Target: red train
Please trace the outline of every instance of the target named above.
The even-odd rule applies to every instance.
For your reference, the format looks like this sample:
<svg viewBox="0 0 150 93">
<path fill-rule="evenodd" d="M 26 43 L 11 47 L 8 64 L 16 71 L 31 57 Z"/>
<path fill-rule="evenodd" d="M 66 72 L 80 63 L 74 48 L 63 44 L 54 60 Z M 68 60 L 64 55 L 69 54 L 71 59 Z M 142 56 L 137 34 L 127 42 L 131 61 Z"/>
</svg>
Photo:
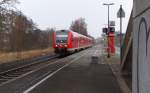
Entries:
<svg viewBox="0 0 150 93">
<path fill-rule="evenodd" d="M 53 36 L 54 40 L 53 47 L 55 51 L 55 53 L 60 54 L 66 54 L 68 53 L 77 51 L 83 49 L 87 48 L 92 46 L 93 42 L 92 38 L 90 38 L 86 36 L 79 34 L 70 30 L 60 30 L 55 32 L 54 33 L 54 38 Z"/>
</svg>

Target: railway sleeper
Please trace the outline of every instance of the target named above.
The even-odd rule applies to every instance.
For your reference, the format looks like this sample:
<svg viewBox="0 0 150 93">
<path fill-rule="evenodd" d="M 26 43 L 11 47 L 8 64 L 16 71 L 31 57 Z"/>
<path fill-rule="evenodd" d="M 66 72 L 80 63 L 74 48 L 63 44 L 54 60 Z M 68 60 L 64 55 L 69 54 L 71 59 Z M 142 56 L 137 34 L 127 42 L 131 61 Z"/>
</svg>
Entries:
<svg viewBox="0 0 150 93">
<path fill-rule="evenodd" d="M 8 79 L 0 79 L 0 84 L 1 84 L 8 81 Z"/>
<path fill-rule="evenodd" d="M 9 80 L 11 79 L 0 79 L 0 83 L 2 80 L 4 82 Z"/>
<path fill-rule="evenodd" d="M 30 71 L 32 70 L 26 69 L 22 70 L 21 70 L 16 73 L 25 73 Z"/>
<path fill-rule="evenodd" d="M 11 73 L 11 75 L 13 75 L 16 76 L 14 75 L 18 76 L 22 73 Z"/>
<path fill-rule="evenodd" d="M 0 76 L 1 79 L 13 79 L 13 77 L 4 76 Z"/>
<path fill-rule="evenodd" d="M 10 74 L 6 75 L 9 77 L 17 77 L 21 74 L 16 75 Z"/>
</svg>

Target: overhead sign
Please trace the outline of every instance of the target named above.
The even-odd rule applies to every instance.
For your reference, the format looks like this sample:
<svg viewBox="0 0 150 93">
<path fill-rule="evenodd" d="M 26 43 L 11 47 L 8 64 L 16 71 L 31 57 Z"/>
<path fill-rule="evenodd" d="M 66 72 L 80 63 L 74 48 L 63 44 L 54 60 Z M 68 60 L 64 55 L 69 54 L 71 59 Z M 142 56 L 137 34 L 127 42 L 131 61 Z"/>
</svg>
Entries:
<svg viewBox="0 0 150 93">
<path fill-rule="evenodd" d="M 111 26 L 115 26 L 115 21 L 110 21 L 109 24 Z"/>
<path fill-rule="evenodd" d="M 103 28 L 102 31 L 103 29 L 103 33 L 107 34 L 108 30 L 108 28 Z"/>
<path fill-rule="evenodd" d="M 122 18 L 125 17 L 125 13 L 122 7 L 121 6 L 118 12 L 117 11 L 117 16 L 118 18 Z"/>
<path fill-rule="evenodd" d="M 109 29 L 110 32 L 115 32 L 115 27 L 110 27 L 110 31 Z"/>
</svg>

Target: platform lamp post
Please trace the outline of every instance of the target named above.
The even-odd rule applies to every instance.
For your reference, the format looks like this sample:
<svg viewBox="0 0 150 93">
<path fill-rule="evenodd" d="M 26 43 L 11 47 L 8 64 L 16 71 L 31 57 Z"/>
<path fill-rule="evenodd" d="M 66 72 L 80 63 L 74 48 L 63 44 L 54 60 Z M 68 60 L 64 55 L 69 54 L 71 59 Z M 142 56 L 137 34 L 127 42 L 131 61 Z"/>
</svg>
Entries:
<svg viewBox="0 0 150 93">
<path fill-rule="evenodd" d="M 108 47 L 109 43 L 108 45 L 109 41 L 108 41 L 110 29 L 109 18 L 110 17 L 109 10 L 111 9 L 109 9 L 111 5 L 114 5 L 114 3 L 104 3 L 102 4 L 108 7 L 108 24 L 107 37 L 107 41 L 108 53 L 107 57 L 109 58 L 110 56 L 109 45 Z"/>
</svg>

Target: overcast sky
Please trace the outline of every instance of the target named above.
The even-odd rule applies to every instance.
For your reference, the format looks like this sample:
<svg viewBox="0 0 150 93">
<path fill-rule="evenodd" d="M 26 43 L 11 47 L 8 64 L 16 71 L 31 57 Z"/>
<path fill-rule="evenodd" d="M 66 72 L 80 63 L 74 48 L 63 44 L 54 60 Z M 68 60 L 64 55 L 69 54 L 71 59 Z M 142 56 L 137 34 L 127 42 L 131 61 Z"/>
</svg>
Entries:
<svg viewBox="0 0 150 93">
<path fill-rule="evenodd" d="M 121 3 L 126 13 L 126 17 L 123 20 L 123 32 L 125 32 L 128 21 L 131 11 L 133 1 L 131 0 L 20 0 L 20 4 L 16 7 L 20 10 L 27 16 L 32 19 L 37 24 L 40 29 L 44 29 L 54 27 L 57 29 L 68 29 L 72 21 L 81 17 L 85 18 L 85 20 L 88 25 L 88 33 L 93 36 L 97 38 L 98 37 L 101 35 L 101 30 L 107 23 L 107 7 L 102 5 L 104 3 L 110 3 L 112 2 L 116 4 L 110 7 L 110 20 L 115 20 L 116 22 L 116 29 L 119 30 L 119 19 L 117 19 L 116 14 L 120 6 Z"/>
</svg>

